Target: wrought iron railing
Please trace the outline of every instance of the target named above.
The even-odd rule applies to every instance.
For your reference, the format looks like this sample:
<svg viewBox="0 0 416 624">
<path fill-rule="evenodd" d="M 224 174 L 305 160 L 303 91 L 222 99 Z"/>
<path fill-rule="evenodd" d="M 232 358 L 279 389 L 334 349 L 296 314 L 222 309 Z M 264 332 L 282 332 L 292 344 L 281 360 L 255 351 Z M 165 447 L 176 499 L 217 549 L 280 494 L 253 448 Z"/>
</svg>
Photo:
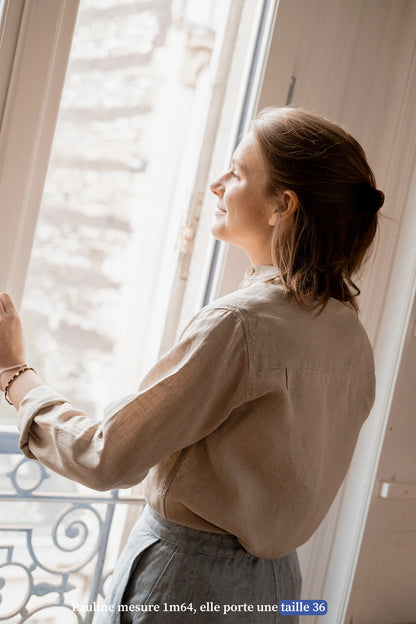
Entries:
<svg viewBox="0 0 416 624">
<path fill-rule="evenodd" d="M 19 433 L 11 427 L 0 425 L 0 622 L 40 624 L 70 623 L 91 624 L 94 614 L 104 592 L 104 585 L 113 570 L 106 569 L 112 525 L 119 505 L 144 505 L 141 497 L 120 496 L 119 490 L 99 494 L 52 473 L 37 461 L 26 458 L 18 448 Z"/>
</svg>

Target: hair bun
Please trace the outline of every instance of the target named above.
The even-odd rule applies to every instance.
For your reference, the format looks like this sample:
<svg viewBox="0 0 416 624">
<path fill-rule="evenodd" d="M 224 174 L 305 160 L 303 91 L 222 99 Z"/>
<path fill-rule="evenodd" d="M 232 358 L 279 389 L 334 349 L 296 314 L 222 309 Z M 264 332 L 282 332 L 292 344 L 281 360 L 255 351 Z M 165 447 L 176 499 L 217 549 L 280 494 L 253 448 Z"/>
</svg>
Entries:
<svg viewBox="0 0 416 624">
<path fill-rule="evenodd" d="M 364 183 L 360 185 L 360 198 L 364 209 L 375 213 L 383 206 L 385 197 L 382 191 L 375 188 L 368 183 Z"/>
<path fill-rule="evenodd" d="M 384 204 L 385 197 L 384 193 L 380 190 L 377 189 L 377 191 L 379 195 L 379 205 L 378 209 L 380 209 Z"/>
</svg>

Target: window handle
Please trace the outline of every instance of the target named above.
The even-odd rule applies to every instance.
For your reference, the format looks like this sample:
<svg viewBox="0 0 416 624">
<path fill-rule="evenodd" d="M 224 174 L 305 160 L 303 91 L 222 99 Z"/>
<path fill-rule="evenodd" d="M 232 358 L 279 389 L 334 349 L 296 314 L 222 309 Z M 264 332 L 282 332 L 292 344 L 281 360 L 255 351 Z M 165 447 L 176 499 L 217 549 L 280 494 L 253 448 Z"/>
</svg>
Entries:
<svg viewBox="0 0 416 624">
<path fill-rule="evenodd" d="M 379 493 L 380 497 L 387 499 L 398 499 L 402 500 L 411 499 L 416 499 L 416 482 L 410 483 L 399 483 L 383 481 L 380 484 L 380 488 Z"/>
</svg>

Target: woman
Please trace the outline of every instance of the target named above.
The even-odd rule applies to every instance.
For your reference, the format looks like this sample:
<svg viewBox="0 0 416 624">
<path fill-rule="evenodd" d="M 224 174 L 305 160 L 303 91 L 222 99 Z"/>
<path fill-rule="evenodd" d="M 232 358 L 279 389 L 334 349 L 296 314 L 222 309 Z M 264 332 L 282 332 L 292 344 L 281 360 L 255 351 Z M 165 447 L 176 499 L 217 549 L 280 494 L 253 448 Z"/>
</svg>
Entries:
<svg viewBox="0 0 416 624">
<path fill-rule="evenodd" d="M 252 261 L 239 290 L 208 305 L 192 319 L 176 345 L 158 362 L 143 381 L 138 392 L 107 408 L 102 423 L 88 417 L 40 381 L 33 370 L 27 370 L 19 321 L 9 295 L 0 295 L 0 385 L 17 409 L 22 451 L 63 475 L 99 490 L 132 486 L 143 480 L 148 507 L 134 528 L 114 574 L 113 586 L 98 622 L 251 622 L 297 622 L 297 617 L 280 615 L 275 609 L 280 600 L 297 600 L 302 583 L 295 549 L 309 539 L 326 514 L 347 471 L 361 426 L 373 405 L 375 386 L 372 349 L 357 315 L 356 297 L 359 291 L 352 281 L 377 230 L 377 212 L 384 200 L 359 144 L 338 125 L 298 108 L 264 109 L 236 150 L 229 170 L 210 186 L 217 200 L 213 233 L 219 239 L 241 246 Z"/>
</svg>

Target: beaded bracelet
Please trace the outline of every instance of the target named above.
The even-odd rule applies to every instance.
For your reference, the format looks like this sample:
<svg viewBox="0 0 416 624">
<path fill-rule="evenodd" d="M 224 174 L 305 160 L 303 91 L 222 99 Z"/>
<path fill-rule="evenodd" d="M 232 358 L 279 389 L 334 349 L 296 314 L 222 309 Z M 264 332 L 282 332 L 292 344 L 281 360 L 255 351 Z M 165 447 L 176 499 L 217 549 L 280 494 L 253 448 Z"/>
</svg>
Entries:
<svg viewBox="0 0 416 624">
<path fill-rule="evenodd" d="M 1 387 L 1 382 L 3 374 L 10 371 L 19 369 L 28 365 L 25 363 L 19 363 L 19 364 L 5 368 L 0 370 L 0 389 L 3 393 L 3 391 Z"/>
<path fill-rule="evenodd" d="M 3 374 L 10 371 L 22 368 L 22 367 L 27 366 L 27 364 L 23 362 L 16 365 L 11 366 L 0 370 L 0 381 Z"/>
<path fill-rule="evenodd" d="M 10 387 L 15 380 L 23 373 L 29 370 L 31 370 L 36 373 L 35 369 L 31 367 L 30 367 L 25 364 L 18 370 L 8 382 L 6 385 L 4 392 L 4 397 L 7 402 L 11 405 L 13 405 L 13 403 L 9 400 L 8 396 L 8 392 Z"/>
</svg>

